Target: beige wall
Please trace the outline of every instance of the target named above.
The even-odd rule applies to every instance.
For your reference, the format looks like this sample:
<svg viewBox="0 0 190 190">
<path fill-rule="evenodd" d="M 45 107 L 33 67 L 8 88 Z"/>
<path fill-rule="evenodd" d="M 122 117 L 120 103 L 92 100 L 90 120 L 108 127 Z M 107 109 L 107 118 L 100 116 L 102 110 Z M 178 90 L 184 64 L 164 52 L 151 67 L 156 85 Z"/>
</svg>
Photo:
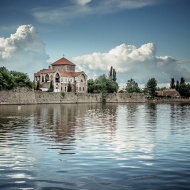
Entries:
<svg viewBox="0 0 190 190">
<path fill-rule="evenodd" d="M 133 94 L 123 93 L 101 94 L 78 93 L 67 93 L 39 92 L 35 92 L 32 90 L 25 88 L 21 88 L 17 89 L 8 91 L 0 91 L 0 104 L 28 104 L 49 103 L 92 103 L 90 102 L 96 103 L 100 103 L 104 101 L 109 103 L 114 102 L 118 103 L 123 102 L 145 102 L 145 98 L 143 94 Z"/>
</svg>

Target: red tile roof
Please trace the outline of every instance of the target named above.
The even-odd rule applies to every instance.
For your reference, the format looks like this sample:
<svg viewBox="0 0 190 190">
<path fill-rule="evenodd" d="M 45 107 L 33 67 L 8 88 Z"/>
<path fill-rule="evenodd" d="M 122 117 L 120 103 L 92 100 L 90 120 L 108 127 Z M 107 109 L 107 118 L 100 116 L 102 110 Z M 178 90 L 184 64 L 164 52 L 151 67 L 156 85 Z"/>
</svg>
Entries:
<svg viewBox="0 0 190 190">
<path fill-rule="evenodd" d="M 80 75 L 81 72 L 61 72 L 61 76 L 64 77 L 69 77 L 70 76 L 75 77 L 79 75 Z"/>
<path fill-rule="evenodd" d="M 39 71 L 41 72 L 39 73 L 52 73 L 57 72 L 55 70 L 51 69 L 44 69 Z"/>
<path fill-rule="evenodd" d="M 64 58 L 62 58 L 51 64 L 52 66 L 65 65 L 70 65 L 75 66 L 75 64 L 63 57 Z"/>
</svg>

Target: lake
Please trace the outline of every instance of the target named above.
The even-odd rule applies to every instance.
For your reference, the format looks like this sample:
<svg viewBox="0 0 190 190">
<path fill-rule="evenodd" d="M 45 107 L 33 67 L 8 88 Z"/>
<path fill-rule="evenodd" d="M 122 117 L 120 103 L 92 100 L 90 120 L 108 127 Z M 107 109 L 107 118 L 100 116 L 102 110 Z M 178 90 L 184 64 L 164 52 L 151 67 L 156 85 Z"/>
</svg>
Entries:
<svg viewBox="0 0 190 190">
<path fill-rule="evenodd" d="M 71 104 L 17 105 L 0 105 L 0 189 L 16 190 L 14 189 L 55 190 L 136 190 L 166 190 L 190 189 L 190 104 L 173 103 L 169 104 L 150 104 L 146 103 L 142 104 L 131 103 L 129 104 Z"/>
</svg>

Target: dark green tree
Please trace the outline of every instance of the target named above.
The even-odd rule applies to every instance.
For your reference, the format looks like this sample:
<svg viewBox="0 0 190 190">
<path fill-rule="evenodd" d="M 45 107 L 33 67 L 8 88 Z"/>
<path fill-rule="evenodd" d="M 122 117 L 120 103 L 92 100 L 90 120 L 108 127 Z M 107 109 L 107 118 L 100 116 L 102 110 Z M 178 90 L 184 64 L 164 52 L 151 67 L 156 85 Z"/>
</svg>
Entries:
<svg viewBox="0 0 190 190">
<path fill-rule="evenodd" d="M 179 81 L 177 79 L 175 88 L 178 92 L 179 90 Z"/>
<path fill-rule="evenodd" d="M 172 78 L 170 83 L 170 87 L 171 89 L 175 89 L 175 82 L 174 78 Z"/>
<path fill-rule="evenodd" d="M 70 81 L 69 82 L 67 88 L 67 92 L 71 92 L 72 91 L 72 87 Z"/>
<path fill-rule="evenodd" d="M 185 84 L 185 80 L 182 76 L 181 78 L 180 85 L 181 85 Z"/>
<path fill-rule="evenodd" d="M 126 88 L 126 91 L 129 93 L 134 93 L 132 92 L 140 93 L 141 91 L 142 90 L 138 87 L 138 83 L 133 80 L 135 79 L 132 79 L 128 80 Z"/>
<path fill-rule="evenodd" d="M 40 90 L 40 81 L 39 80 L 37 81 L 36 90 Z M 51 84 L 50 83 L 50 85 L 51 85 Z"/>
<path fill-rule="evenodd" d="M 179 92 L 182 97 L 190 97 L 190 84 L 183 84 L 179 86 Z"/>
<path fill-rule="evenodd" d="M 93 79 L 89 79 L 87 83 L 88 85 L 88 93 L 93 93 L 94 91 L 94 80 Z"/>
<path fill-rule="evenodd" d="M 112 79 L 115 83 L 117 79 L 116 77 L 116 73 L 115 69 L 111 66 L 109 73 L 109 79 Z"/>
<path fill-rule="evenodd" d="M 54 90 L 53 81 L 51 79 L 50 86 L 48 92 L 54 92 Z"/>
<path fill-rule="evenodd" d="M 33 87 L 33 83 L 31 82 L 27 74 L 20 72 L 14 71 L 10 71 L 10 74 L 14 77 L 15 81 L 16 87 L 27 87 L 31 88 Z"/>
<path fill-rule="evenodd" d="M 157 82 L 155 78 L 150 78 L 152 79 L 149 79 L 145 87 L 146 89 L 153 98 L 156 94 L 156 90 Z"/>
<path fill-rule="evenodd" d="M 101 75 L 95 80 L 90 79 L 88 82 L 88 88 L 89 92 L 94 93 L 92 92 L 101 93 L 110 93 L 117 92 L 118 88 L 118 86 L 117 82 L 113 81 L 110 77 L 106 77 L 106 75 L 104 74 L 102 75 Z"/>
<path fill-rule="evenodd" d="M 113 78 L 112 78 L 115 83 L 117 79 L 116 76 L 116 72 L 114 68 L 113 71 Z"/>
<path fill-rule="evenodd" d="M 113 77 L 113 67 L 111 66 L 109 73 L 109 78 L 112 79 Z"/>
<path fill-rule="evenodd" d="M 16 87 L 15 80 L 15 79 L 5 67 L 0 67 L 0 90 L 10 90 Z"/>
</svg>

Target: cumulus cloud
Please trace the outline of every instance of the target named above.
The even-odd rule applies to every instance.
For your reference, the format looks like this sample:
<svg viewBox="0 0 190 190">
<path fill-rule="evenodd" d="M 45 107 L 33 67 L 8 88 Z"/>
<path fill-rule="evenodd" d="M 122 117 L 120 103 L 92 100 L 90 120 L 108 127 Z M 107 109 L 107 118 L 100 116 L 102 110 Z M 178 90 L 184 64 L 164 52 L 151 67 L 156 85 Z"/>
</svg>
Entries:
<svg viewBox="0 0 190 190">
<path fill-rule="evenodd" d="M 180 61 L 168 56 L 156 56 L 156 48 L 155 44 L 151 43 L 147 43 L 138 48 L 133 45 L 122 44 L 112 49 L 106 53 L 94 53 L 86 55 L 75 57 L 74 56 L 73 61 L 77 64 L 79 69 L 84 71 L 88 74 L 90 78 L 97 77 L 95 73 L 102 74 L 102 73 L 107 74 L 111 66 L 113 66 L 117 73 L 117 78 L 119 83 L 126 83 L 129 79 L 133 78 L 135 80 L 140 84 L 145 84 L 151 78 L 155 77 L 158 83 L 166 83 L 170 82 L 171 78 L 178 80 L 183 77 L 187 80 L 185 81 L 190 81 L 190 70 L 187 69 L 186 65 L 190 63 L 190 62 L 186 62 Z"/>
<path fill-rule="evenodd" d="M 37 8 L 33 10 L 33 15 L 35 18 L 41 22 L 46 23 L 51 23 L 60 22 L 84 16 L 94 15 L 98 13 L 99 14 L 106 14 L 119 11 L 119 10 L 128 9 L 135 9 L 150 6 L 152 6 L 159 3 L 163 1 L 164 0 L 111 0 L 70 0 L 70 4 L 64 5 L 54 8 L 45 7 Z"/>
<path fill-rule="evenodd" d="M 28 73 L 31 78 L 33 77 L 33 73 L 46 66 L 47 68 L 47 61 L 50 57 L 46 54 L 45 45 L 39 35 L 34 26 L 30 25 L 21 25 L 23 26 L 19 26 L 15 33 L 13 34 L 8 38 L 0 38 L 0 67 L 4 66 L 10 70 L 14 70 L 23 72 Z"/>
</svg>

